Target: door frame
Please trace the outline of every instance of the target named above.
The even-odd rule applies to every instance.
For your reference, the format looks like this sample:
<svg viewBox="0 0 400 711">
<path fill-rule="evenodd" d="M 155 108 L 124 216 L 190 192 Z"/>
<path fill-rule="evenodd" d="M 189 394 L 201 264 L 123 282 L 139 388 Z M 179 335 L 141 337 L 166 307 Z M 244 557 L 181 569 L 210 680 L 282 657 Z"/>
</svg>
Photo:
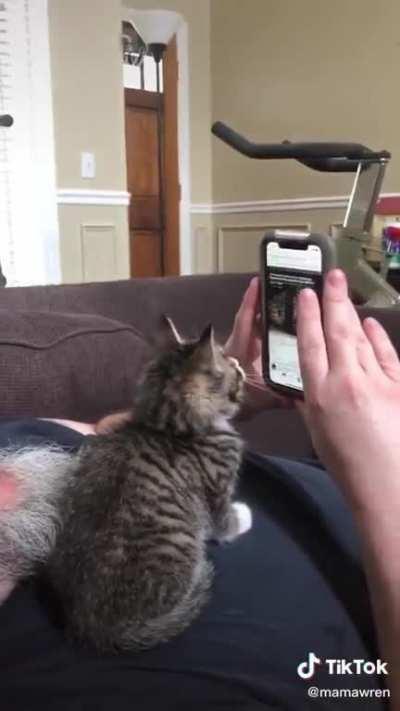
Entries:
<svg viewBox="0 0 400 711">
<path fill-rule="evenodd" d="M 181 14 L 181 20 L 176 33 L 178 68 L 178 124 L 177 128 L 178 136 L 178 154 L 179 180 L 181 192 L 179 208 L 179 241 L 180 271 L 181 275 L 193 273 L 193 256 L 191 222 L 191 191 L 190 168 L 190 134 L 189 111 L 189 44 L 188 25 Z M 132 22 L 129 9 L 124 7 L 121 20 Z"/>
<path fill-rule="evenodd" d="M 193 250 L 191 220 L 191 183 L 190 160 L 190 121 L 189 92 L 189 46 L 188 25 L 183 17 L 176 33 L 178 65 L 178 151 L 179 177 L 181 190 L 180 213 L 180 271 L 181 275 L 193 273 Z"/>
</svg>

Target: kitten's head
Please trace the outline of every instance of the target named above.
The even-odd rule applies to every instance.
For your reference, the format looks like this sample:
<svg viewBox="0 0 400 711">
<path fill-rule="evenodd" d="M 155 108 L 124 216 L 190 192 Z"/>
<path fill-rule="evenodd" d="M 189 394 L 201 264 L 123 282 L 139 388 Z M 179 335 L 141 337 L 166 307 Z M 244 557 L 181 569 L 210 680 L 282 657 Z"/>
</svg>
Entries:
<svg viewBox="0 0 400 711">
<path fill-rule="evenodd" d="M 197 341 L 185 341 L 180 337 L 171 319 L 163 318 L 162 337 L 163 344 L 159 347 L 157 356 L 152 360 L 145 372 L 138 389 L 135 404 L 135 420 L 144 422 L 159 429 L 170 429 L 180 432 L 192 432 L 214 426 L 232 418 L 238 412 L 243 394 L 244 374 L 236 359 L 226 356 L 222 348 L 215 342 L 212 327 L 208 326 Z"/>
</svg>

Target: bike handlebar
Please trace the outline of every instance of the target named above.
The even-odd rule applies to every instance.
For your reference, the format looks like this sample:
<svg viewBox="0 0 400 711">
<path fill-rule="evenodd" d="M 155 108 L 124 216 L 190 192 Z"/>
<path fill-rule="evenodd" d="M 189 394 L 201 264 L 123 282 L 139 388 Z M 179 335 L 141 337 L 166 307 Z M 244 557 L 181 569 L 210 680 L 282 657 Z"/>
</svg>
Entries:
<svg viewBox="0 0 400 711">
<path fill-rule="evenodd" d="M 251 158 L 260 159 L 294 159 L 315 170 L 330 172 L 354 172 L 357 168 L 360 161 L 373 162 L 390 159 L 390 153 L 386 150 L 375 152 L 361 144 L 340 142 L 309 142 L 293 143 L 288 141 L 278 144 L 259 144 L 250 141 L 219 120 L 212 125 L 212 133 L 237 151 Z"/>
</svg>

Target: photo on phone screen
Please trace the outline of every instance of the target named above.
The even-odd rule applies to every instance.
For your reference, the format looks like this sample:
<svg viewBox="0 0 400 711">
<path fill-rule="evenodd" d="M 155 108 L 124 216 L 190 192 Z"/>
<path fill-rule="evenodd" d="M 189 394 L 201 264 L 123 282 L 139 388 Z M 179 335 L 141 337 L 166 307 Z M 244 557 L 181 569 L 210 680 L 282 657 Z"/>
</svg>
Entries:
<svg viewBox="0 0 400 711">
<path fill-rule="evenodd" d="M 268 356 L 268 377 L 273 384 L 300 391 L 304 390 L 300 370 L 297 346 L 296 329 L 296 313 L 297 297 L 300 290 L 304 288 L 313 288 L 320 296 L 322 288 L 322 254 L 321 249 L 318 245 L 312 244 L 298 248 L 283 247 L 277 242 L 271 241 L 266 244 L 265 298 Z"/>
</svg>

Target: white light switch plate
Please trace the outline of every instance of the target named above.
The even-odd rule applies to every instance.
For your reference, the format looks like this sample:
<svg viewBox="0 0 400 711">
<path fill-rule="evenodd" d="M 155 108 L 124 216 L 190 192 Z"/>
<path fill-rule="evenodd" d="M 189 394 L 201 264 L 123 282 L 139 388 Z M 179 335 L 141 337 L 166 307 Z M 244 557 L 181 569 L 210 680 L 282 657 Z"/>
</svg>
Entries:
<svg viewBox="0 0 400 711">
<path fill-rule="evenodd" d="M 81 178 L 94 178 L 96 173 L 96 169 L 95 156 L 92 152 L 81 152 Z"/>
</svg>

